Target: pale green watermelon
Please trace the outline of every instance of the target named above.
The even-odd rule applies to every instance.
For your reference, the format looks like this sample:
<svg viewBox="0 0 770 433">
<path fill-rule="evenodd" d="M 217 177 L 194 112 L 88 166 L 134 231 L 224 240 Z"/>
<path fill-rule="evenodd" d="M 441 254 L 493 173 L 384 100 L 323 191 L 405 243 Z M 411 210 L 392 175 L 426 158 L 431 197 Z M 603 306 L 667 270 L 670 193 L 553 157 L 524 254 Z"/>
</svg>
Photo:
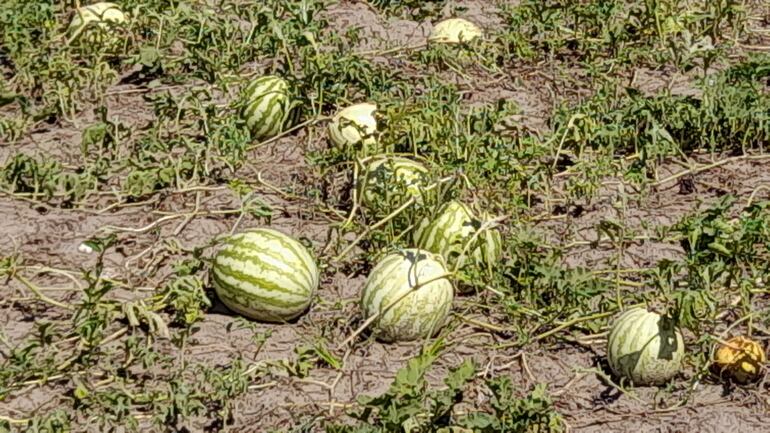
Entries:
<svg viewBox="0 0 770 433">
<path fill-rule="evenodd" d="M 454 293 L 452 284 L 448 278 L 446 268 L 441 257 L 422 250 L 414 249 L 405 249 L 386 256 L 373 268 L 362 292 L 361 307 L 365 321 L 376 314 L 380 315 L 371 324 L 375 337 L 387 342 L 413 340 L 432 336 L 441 329 L 451 309 Z"/>
<path fill-rule="evenodd" d="M 211 273 L 211 279 L 217 295 L 228 308 L 251 319 L 272 322 L 284 322 L 298 317 L 309 307 L 315 295 L 319 282 L 319 272 L 313 257 L 300 242 L 289 236 L 273 229 L 258 228 L 228 237 L 214 258 Z"/>
<path fill-rule="evenodd" d="M 109 2 L 98 2 L 93 4 L 82 6 L 76 10 L 70 23 L 68 30 L 71 38 L 76 38 L 93 26 L 96 27 L 103 32 L 109 30 L 110 23 L 115 24 L 121 24 L 127 21 L 125 15 L 117 4 Z M 89 31 L 89 37 L 86 39 L 90 42 L 97 42 L 99 38 L 98 34 Z"/>
<path fill-rule="evenodd" d="M 484 35 L 479 27 L 470 21 L 460 18 L 450 18 L 436 24 L 433 28 L 428 38 L 428 42 L 435 43 L 457 44 L 471 41 Z"/>
<path fill-rule="evenodd" d="M 418 162 L 407 158 L 386 156 L 375 156 L 361 169 L 357 187 L 359 196 L 364 206 L 370 209 L 374 215 L 381 216 L 389 214 L 411 198 L 415 198 L 415 202 L 421 202 L 423 196 L 427 193 L 426 188 L 429 184 L 429 173 L 426 167 Z"/>
<path fill-rule="evenodd" d="M 341 147 L 358 146 L 362 148 L 370 148 L 378 141 L 374 135 L 377 130 L 377 122 L 375 116 L 377 108 L 376 104 L 366 103 L 361 103 L 346 107 L 335 114 L 328 126 L 329 137 L 334 144 Z"/>
<path fill-rule="evenodd" d="M 685 349 L 682 335 L 675 326 L 672 319 L 647 310 L 642 308 L 633 308 L 621 314 L 613 323 L 608 340 L 607 354 L 610 367 L 617 376 L 629 380 L 637 385 L 661 384 L 669 380 L 680 371 Z"/>
<path fill-rule="evenodd" d="M 487 218 L 479 219 L 470 207 L 458 201 L 451 201 L 442 205 L 435 217 L 425 217 L 413 233 L 414 244 L 419 247 L 443 256 L 451 269 L 461 269 L 468 264 L 472 264 L 481 270 L 491 272 L 502 257 L 502 246 L 500 233 L 497 229 L 491 228 L 479 231 Z M 465 253 L 460 263 L 457 262 L 465 248 Z"/>
</svg>

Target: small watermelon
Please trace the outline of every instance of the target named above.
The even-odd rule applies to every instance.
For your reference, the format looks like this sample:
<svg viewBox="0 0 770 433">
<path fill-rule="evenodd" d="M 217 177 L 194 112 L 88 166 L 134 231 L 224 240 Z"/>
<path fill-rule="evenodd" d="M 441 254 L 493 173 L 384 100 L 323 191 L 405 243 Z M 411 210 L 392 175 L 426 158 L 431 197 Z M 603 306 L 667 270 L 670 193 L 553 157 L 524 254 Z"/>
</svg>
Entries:
<svg viewBox="0 0 770 433">
<path fill-rule="evenodd" d="M 374 134 L 377 130 L 377 122 L 375 116 L 377 108 L 376 104 L 366 103 L 360 103 L 345 108 L 339 111 L 332 119 L 328 126 L 329 137 L 334 144 L 340 147 L 353 147 L 370 148 L 376 144 L 377 140 Z"/>
<path fill-rule="evenodd" d="M 127 21 L 125 15 L 117 4 L 109 2 L 100 2 L 85 6 L 82 6 L 76 10 L 68 29 L 71 38 L 76 38 L 86 31 L 92 26 L 99 28 L 101 32 L 105 32 L 109 30 L 111 24 L 121 24 Z M 91 33 L 88 39 L 90 41 L 96 41 L 96 34 Z"/>
<path fill-rule="evenodd" d="M 471 41 L 483 35 L 481 29 L 473 23 L 461 18 L 452 18 L 440 22 L 436 24 L 429 35 L 428 40 L 431 43 L 457 44 Z"/>
<path fill-rule="evenodd" d="M 257 140 L 264 140 L 275 136 L 283 132 L 290 114 L 292 102 L 288 82 L 280 77 L 268 75 L 260 77 L 250 82 L 243 92 L 242 96 L 243 106 L 243 117 L 252 133 L 253 138 Z"/>
<path fill-rule="evenodd" d="M 714 362 L 714 367 L 718 375 L 730 377 L 737 382 L 743 384 L 756 380 L 761 377 L 766 359 L 765 351 L 758 342 L 744 336 L 737 336 L 728 340 L 724 343 L 717 344 Z"/>
<path fill-rule="evenodd" d="M 377 156 L 370 159 L 363 167 L 360 174 L 357 187 L 362 203 L 376 215 L 381 216 L 386 215 L 395 210 L 412 197 L 419 203 L 422 199 L 429 182 L 429 173 L 426 167 L 418 162 L 407 158 L 390 156 Z"/>
</svg>

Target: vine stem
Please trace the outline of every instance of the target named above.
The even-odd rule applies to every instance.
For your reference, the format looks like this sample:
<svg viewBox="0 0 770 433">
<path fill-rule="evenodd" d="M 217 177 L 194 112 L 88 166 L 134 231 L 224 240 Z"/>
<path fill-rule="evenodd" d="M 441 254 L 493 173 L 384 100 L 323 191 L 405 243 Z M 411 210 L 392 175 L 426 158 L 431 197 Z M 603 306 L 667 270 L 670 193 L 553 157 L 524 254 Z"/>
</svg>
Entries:
<svg viewBox="0 0 770 433">
<path fill-rule="evenodd" d="M 399 46 L 387 49 L 377 50 L 362 51 L 355 54 L 357 56 L 378 56 L 382 55 L 395 53 L 403 51 L 411 51 L 424 48 L 428 45 L 426 44 L 428 43 L 422 42 L 421 43 L 409 46 Z"/>
<path fill-rule="evenodd" d="M 670 182 L 678 179 L 689 174 L 696 174 L 701 172 L 710 170 L 714 168 L 734 162 L 749 160 L 761 160 L 770 159 L 770 155 L 743 155 L 724 159 L 709 164 L 696 167 L 676 173 L 656 182 L 651 185 L 654 187 L 658 187 Z"/>
<path fill-rule="evenodd" d="M 193 212 L 188 213 L 184 220 L 176 227 L 173 233 L 174 236 L 178 236 L 181 232 L 199 213 L 201 201 L 201 192 L 197 191 L 195 195 L 195 204 Z"/>
<path fill-rule="evenodd" d="M 610 376 L 599 368 L 579 368 L 575 371 L 578 373 L 585 374 L 591 373 L 595 374 L 603 379 L 607 384 L 626 396 L 642 404 L 646 405 L 647 403 L 636 395 L 626 390 L 621 386 L 615 383 Z"/>
<path fill-rule="evenodd" d="M 485 322 L 473 319 L 457 313 L 451 313 L 456 317 L 465 322 L 475 326 L 495 332 L 502 333 L 506 333 L 511 331 L 505 328 L 494 325 L 490 323 Z"/>
<path fill-rule="evenodd" d="M 46 303 L 65 309 L 70 310 L 74 310 L 74 307 L 51 298 L 46 295 L 42 293 L 40 289 L 22 276 L 14 273 L 13 277 L 27 288 L 40 300 Z"/>
<path fill-rule="evenodd" d="M 530 340 L 532 342 L 539 341 L 555 334 L 569 327 L 582 322 L 608 317 L 617 313 L 613 311 L 611 312 L 596 313 L 591 315 L 579 317 L 566 322 L 562 322 L 556 327 L 537 335 Z M 500 349 L 518 346 L 521 343 L 508 343 L 495 346 L 493 348 Z"/>
<path fill-rule="evenodd" d="M 330 116 L 321 116 L 314 118 L 310 119 L 296 125 L 284 131 L 279 134 L 268 139 L 255 144 L 245 150 L 250 151 L 262 146 L 269 144 L 278 140 L 284 137 L 293 132 L 308 126 L 330 119 Z"/>
<path fill-rule="evenodd" d="M 353 248 L 375 229 L 385 224 L 397 216 L 406 209 L 415 203 L 416 198 L 411 196 L 408 200 L 388 215 L 376 223 L 368 227 L 338 255 L 331 260 L 337 262 L 341 261 L 344 258 L 351 252 Z M 440 179 L 426 189 L 430 190 L 434 188 L 438 185 L 449 181 L 455 177 L 451 176 Z"/>
<path fill-rule="evenodd" d="M 27 425 L 30 421 L 30 419 L 16 419 L 1 415 L 0 416 L 0 421 L 4 421 L 10 423 L 8 424 L 17 425 Z"/>
</svg>

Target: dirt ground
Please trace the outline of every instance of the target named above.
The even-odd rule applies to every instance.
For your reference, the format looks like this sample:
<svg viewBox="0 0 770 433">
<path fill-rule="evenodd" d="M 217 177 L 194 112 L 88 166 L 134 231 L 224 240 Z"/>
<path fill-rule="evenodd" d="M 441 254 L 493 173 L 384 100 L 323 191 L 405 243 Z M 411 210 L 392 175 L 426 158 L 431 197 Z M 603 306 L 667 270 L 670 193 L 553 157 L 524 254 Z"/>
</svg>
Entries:
<svg viewBox="0 0 770 433">
<path fill-rule="evenodd" d="M 492 349 L 511 338 L 454 319 L 446 348 L 431 372 L 430 382 L 439 384 L 449 368 L 470 357 L 480 365 L 479 381 L 489 375 L 510 375 L 522 396 L 536 383 L 544 383 L 571 432 L 767 432 L 770 419 L 770 399 L 767 386 L 730 387 L 712 380 L 699 382 L 689 401 L 680 407 L 657 406 L 662 394 L 685 394 L 685 380 L 670 389 L 634 387 L 634 395 L 620 393 L 594 372 L 607 370 L 603 335 L 573 343 L 531 343 L 523 349 Z M 192 193 L 163 194 L 144 202 L 112 210 L 95 201 L 81 208 L 63 209 L 0 194 L 0 257 L 19 252 L 26 265 L 71 270 L 84 269 L 96 263 L 94 255 L 78 251 L 82 241 L 120 226 L 118 246 L 106 253 L 104 275 L 133 285 L 110 292 L 118 299 L 133 300 L 160 284 L 171 272 L 171 259 L 162 247 L 165 239 L 174 238 L 182 249 L 192 249 L 234 228 L 238 215 L 199 214 L 192 218 L 162 219 L 171 212 L 198 210 L 216 211 L 237 208 L 239 199 L 224 187 Z M 369 339 L 346 351 L 343 369 L 313 368 L 305 379 L 274 376 L 253 384 L 235 403 L 235 419 L 228 432 L 259 432 L 289 429 L 320 414 L 341 416 L 360 395 L 376 395 L 386 390 L 400 367 L 420 350 L 420 344 L 385 344 Z M 216 301 L 180 352 L 169 344 L 167 350 L 180 360 L 226 366 L 238 355 L 253 361 L 293 358 L 296 347 L 322 338 L 336 345 L 360 326 L 357 303 L 366 275 L 344 275 L 343 270 L 327 269 L 323 274 L 317 304 L 295 323 L 284 325 L 254 324 L 254 329 L 228 327 L 241 321 Z M 760 186 L 770 184 L 770 160 L 738 160 L 689 177 L 695 191 L 682 191 L 680 181 L 673 180 L 627 205 L 621 216 L 615 205 L 622 183 L 609 178 L 599 196 L 589 203 L 579 203 L 580 214 L 566 213 L 539 226 L 555 242 L 593 240 L 596 220 L 609 216 L 620 217 L 631 227 L 666 225 L 730 192 L 745 201 Z M 299 191 L 317 186 L 305 159 L 306 152 L 327 146 L 322 138 L 308 144 L 304 131 L 252 151 L 242 177 L 262 179 L 268 187 L 260 189 L 260 197 L 276 210 L 271 225 L 293 235 L 310 240 L 318 253 L 329 241 L 330 220 L 323 214 L 308 212 L 308 204 L 287 197 L 278 191 Z M 553 93 L 573 92 L 577 97 L 584 89 L 562 89 L 563 82 L 528 71 L 509 71 L 519 79 L 483 87 L 483 83 L 461 83 L 468 88 L 470 103 L 511 98 L 521 107 L 521 121 L 532 129 L 546 131 L 545 120 L 553 110 Z M 417 43 L 425 38 L 431 23 L 385 19 L 362 2 L 341 2 L 325 13 L 336 27 L 362 26 L 369 42 L 362 50 Z M 60 321 L 64 312 L 32 300 L 22 284 L 12 279 L 0 287 L 0 330 L 10 347 L 22 340 L 41 320 Z M 64 161 L 77 159 L 81 129 L 95 119 L 88 109 L 71 121 L 38 127 L 13 146 L 0 144 L 0 164 L 18 151 L 55 156 Z M 60 405 L 58 384 L 54 382 L 17 391 L 0 403 L 0 413 L 11 417 L 45 412 Z M 119 83 L 109 93 L 110 114 L 139 128 L 153 116 L 142 96 L 144 89 Z M 678 258 L 684 253 L 677 245 L 640 241 L 627 250 L 621 265 L 628 268 L 648 266 L 663 258 Z M 78 298 L 76 291 L 54 289 L 72 287 L 70 278 L 50 272 L 37 275 L 35 281 L 52 298 L 66 302 Z M 603 266 L 610 251 L 590 245 L 573 249 L 564 261 L 567 266 Z M 648 92 L 673 79 L 683 81 L 682 89 L 687 89 L 687 78 L 663 71 L 647 71 L 636 76 L 635 86 Z M 496 20 L 487 1 L 465 1 L 466 16 L 488 27 Z M 461 296 L 455 299 L 455 311 L 466 311 L 473 297 Z M 482 404 L 490 397 L 480 389 L 465 398 Z M 261 224 L 249 216 L 238 222 L 240 228 Z M 261 348 L 253 339 L 255 332 L 269 335 Z M 678 172 L 682 167 L 672 164 L 661 177 Z M 314 136 L 323 137 L 322 126 L 317 126 Z M 694 372 L 688 367 L 682 375 L 690 377 Z M 87 431 L 90 420 L 81 420 Z"/>
</svg>

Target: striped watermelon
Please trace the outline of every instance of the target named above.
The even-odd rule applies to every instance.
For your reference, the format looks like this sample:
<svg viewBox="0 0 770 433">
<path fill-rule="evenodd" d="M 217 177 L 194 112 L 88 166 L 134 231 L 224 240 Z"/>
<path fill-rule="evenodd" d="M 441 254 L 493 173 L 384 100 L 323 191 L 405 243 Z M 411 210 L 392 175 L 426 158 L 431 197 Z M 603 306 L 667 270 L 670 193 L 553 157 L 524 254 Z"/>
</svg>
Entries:
<svg viewBox="0 0 770 433">
<path fill-rule="evenodd" d="M 291 98 L 287 81 L 277 76 L 263 76 L 250 82 L 242 94 L 243 108 L 243 116 L 255 139 L 259 140 L 271 138 L 283 132 L 291 111 Z"/>
<path fill-rule="evenodd" d="M 365 320 L 377 315 L 372 325 L 375 336 L 385 342 L 406 341 L 430 337 L 442 327 L 450 311 L 453 298 L 453 286 L 446 276 L 447 271 L 440 256 L 416 249 L 406 249 L 386 255 L 372 270 L 362 291 L 361 308 Z"/>
<path fill-rule="evenodd" d="M 682 335 L 675 326 L 672 319 L 647 310 L 642 308 L 633 308 L 621 314 L 615 321 L 610 332 L 607 351 L 609 364 L 616 376 L 628 379 L 637 385 L 660 384 L 667 381 L 677 374 L 680 370 L 685 351 Z"/>
<path fill-rule="evenodd" d="M 467 263 L 472 262 L 478 269 L 490 272 L 500 259 L 502 255 L 502 245 L 499 231 L 493 228 L 489 228 L 476 235 L 484 221 L 478 218 L 468 206 L 458 201 L 450 201 L 442 206 L 434 218 L 424 218 L 413 234 L 414 245 L 443 256 L 451 269 L 462 269 Z M 465 249 L 461 262 L 457 262 Z"/>
<path fill-rule="evenodd" d="M 319 274 L 315 261 L 305 247 L 298 241 L 274 229 L 258 228 L 228 237 L 214 258 L 211 273 L 211 279 L 217 295 L 228 308 L 251 319 L 272 322 L 284 322 L 298 317 L 309 307 L 316 292 L 319 282 Z"/>
<path fill-rule="evenodd" d="M 369 148 L 376 144 L 377 141 L 375 135 L 377 128 L 375 113 L 378 107 L 374 104 L 368 103 L 360 103 L 345 108 L 339 111 L 332 119 L 328 126 L 328 130 L 329 136 L 333 143 L 340 147 L 360 146 L 363 148 Z"/>
<path fill-rule="evenodd" d="M 109 23 L 120 24 L 126 22 L 126 17 L 118 5 L 108 2 L 100 2 L 90 5 L 81 7 L 77 9 L 70 23 L 68 30 L 73 38 L 78 36 L 92 24 L 104 31 L 109 29 Z"/>
<path fill-rule="evenodd" d="M 469 42 L 483 35 L 481 29 L 473 23 L 461 18 L 451 18 L 437 23 L 433 28 L 428 38 L 428 42 L 435 43 L 457 44 L 465 42 Z"/>
<path fill-rule="evenodd" d="M 377 215 L 388 214 L 400 206 L 410 198 L 414 197 L 420 202 L 425 192 L 425 188 L 429 183 L 429 174 L 427 168 L 423 165 L 410 159 L 400 157 L 378 156 L 372 158 L 361 170 L 357 188 L 363 204 Z"/>
</svg>

